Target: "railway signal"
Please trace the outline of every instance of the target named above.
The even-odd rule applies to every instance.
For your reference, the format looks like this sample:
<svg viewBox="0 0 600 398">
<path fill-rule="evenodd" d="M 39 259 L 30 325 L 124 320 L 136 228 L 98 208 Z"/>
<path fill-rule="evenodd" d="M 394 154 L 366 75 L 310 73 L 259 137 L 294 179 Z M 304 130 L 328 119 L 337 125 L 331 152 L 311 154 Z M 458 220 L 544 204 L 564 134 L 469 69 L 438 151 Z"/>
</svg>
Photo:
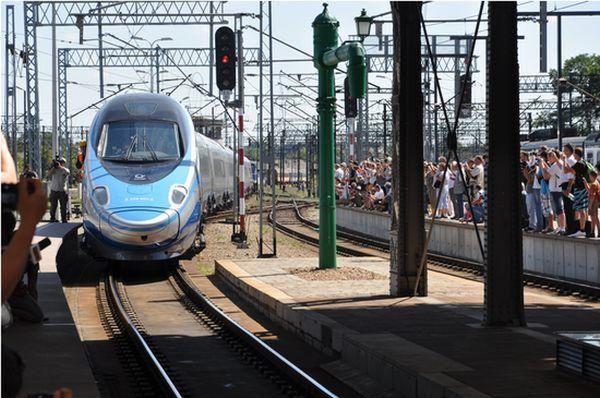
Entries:
<svg viewBox="0 0 600 398">
<path fill-rule="evenodd" d="M 464 118 L 470 118 L 471 116 L 472 87 L 472 80 L 471 73 L 467 73 L 469 74 L 464 74 L 460 76 L 460 86 L 463 91 L 463 96 L 460 110 L 459 117 Z"/>
<path fill-rule="evenodd" d="M 215 34 L 216 70 L 216 75 L 217 87 L 223 91 L 225 90 L 230 91 L 234 89 L 236 84 L 236 51 L 235 34 L 231 28 L 225 26 L 218 29 Z"/>
<path fill-rule="evenodd" d="M 347 76 L 344 80 L 345 114 L 346 118 L 356 118 L 358 111 L 358 102 L 357 98 L 352 96 L 350 92 L 350 88 Z"/>
</svg>

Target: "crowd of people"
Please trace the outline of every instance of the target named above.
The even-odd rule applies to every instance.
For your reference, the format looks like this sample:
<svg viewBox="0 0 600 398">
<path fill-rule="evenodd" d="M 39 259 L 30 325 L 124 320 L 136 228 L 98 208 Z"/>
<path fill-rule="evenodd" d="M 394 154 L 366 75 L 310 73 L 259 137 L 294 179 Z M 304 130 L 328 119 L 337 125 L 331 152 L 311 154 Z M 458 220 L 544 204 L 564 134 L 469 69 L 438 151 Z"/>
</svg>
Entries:
<svg viewBox="0 0 600 398">
<path fill-rule="evenodd" d="M 391 213 L 392 195 L 392 173 L 391 164 L 392 160 L 390 156 L 385 155 L 383 159 L 376 159 L 370 151 L 367 160 L 360 162 L 354 161 L 344 162 L 335 166 L 336 198 L 340 205 L 359 207 L 368 210 L 374 210 Z"/>
<path fill-rule="evenodd" d="M 566 144 L 561 152 L 551 148 L 542 147 L 539 151 L 530 153 L 521 152 L 520 157 L 524 203 L 524 214 L 528 215 L 524 223 L 524 230 L 573 237 L 600 237 L 600 224 L 598 216 L 598 209 L 600 202 L 600 183 L 598 179 L 599 165 L 595 166 L 585 160 L 582 148 L 573 148 L 570 144 Z"/>
<path fill-rule="evenodd" d="M 523 231 L 574 237 L 600 238 L 600 224 L 598 216 L 600 193 L 599 165 L 594 166 L 585 160 L 583 150 L 567 144 L 562 151 L 544 147 L 535 152 L 521 152 L 520 161 L 523 225 Z M 484 222 L 486 194 L 485 187 L 485 175 L 487 156 L 477 155 L 460 164 L 440 156 L 435 162 L 423 162 L 424 212 L 428 217 L 454 219 L 462 222 Z M 335 165 L 336 197 L 339 205 L 391 213 L 392 203 L 392 159 L 387 155 L 378 160 L 370 153 L 366 160 L 345 162 Z"/>
</svg>

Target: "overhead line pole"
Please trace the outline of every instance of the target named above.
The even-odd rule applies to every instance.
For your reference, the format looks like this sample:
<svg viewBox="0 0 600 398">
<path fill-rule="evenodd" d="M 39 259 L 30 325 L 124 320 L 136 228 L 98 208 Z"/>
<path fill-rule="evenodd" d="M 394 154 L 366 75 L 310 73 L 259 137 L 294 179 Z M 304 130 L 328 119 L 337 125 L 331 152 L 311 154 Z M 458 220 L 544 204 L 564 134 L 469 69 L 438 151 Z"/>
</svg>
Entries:
<svg viewBox="0 0 600 398">
<path fill-rule="evenodd" d="M 263 26 L 264 17 L 263 9 L 264 3 L 262 0 L 259 4 L 259 9 L 261 17 L 259 21 L 260 32 L 259 37 L 259 108 L 259 137 L 258 141 L 259 163 L 258 177 L 259 191 L 259 214 L 263 214 L 264 174 L 264 150 L 263 123 L 264 111 L 263 78 L 263 41 L 264 41 L 262 33 L 264 29 Z M 258 257 L 263 257 L 263 217 L 259 215 L 259 238 Z"/>
<path fill-rule="evenodd" d="M 58 130 L 57 115 L 58 111 L 57 106 L 58 101 L 57 100 L 57 59 L 56 36 L 56 10 L 54 2 L 52 5 L 52 71 L 52 79 L 52 127 L 51 136 L 52 156 L 59 155 L 60 149 Z"/>
<path fill-rule="evenodd" d="M 244 149 L 243 142 L 244 120 L 244 76 L 243 41 L 242 19 L 240 16 L 240 25 L 237 33 L 238 37 L 238 44 L 237 48 L 238 52 L 239 69 L 238 88 L 238 122 L 239 126 L 238 141 L 238 160 L 239 168 L 238 172 L 239 218 L 239 238 L 240 240 L 238 248 L 248 248 L 247 241 L 245 218 L 245 195 L 244 176 L 245 172 L 244 167 Z"/>
<path fill-rule="evenodd" d="M 277 252 L 276 239 L 276 188 L 274 180 L 275 169 L 274 166 L 274 111 L 273 88 L 273 63 L 269 61 L 269 75 L 270 97 L 270 129 L 269 136 L 271 157 L 270 155 L 271 169 L 272 197 L 272 217 L 273 223 L 272 232 L 273 256 L 276 256 Z M 273 46 L 272 23 L 272 2 L 268 2 L 269 44 L 269 60 L 273 60 Z"/>
</svg>

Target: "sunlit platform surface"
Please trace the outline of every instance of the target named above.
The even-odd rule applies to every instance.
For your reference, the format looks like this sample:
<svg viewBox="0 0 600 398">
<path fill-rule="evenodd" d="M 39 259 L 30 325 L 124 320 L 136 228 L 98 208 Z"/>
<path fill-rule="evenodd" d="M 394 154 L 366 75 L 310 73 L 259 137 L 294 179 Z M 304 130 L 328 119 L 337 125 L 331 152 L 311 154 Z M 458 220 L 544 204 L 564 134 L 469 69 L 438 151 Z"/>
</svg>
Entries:
<svg viewBox="0 0 600 398">
<path fill-rule="evenodd" d="M 368 396 L 394 396 L 399 393 L 406 397 L 600 397 L 600 386 L 571 374 L 557 370 L 555 366 L 556 346 L 555 333 L 559 331 L 585 331 L 598 329 L 600 305 L 569 297 L 560 297 L 550 292 L 527 289 L 525 298 L 528 327 L 487 328 L 482 326 L 483 283 L 434 272 L 429 273 L 429 297 L 398 298 L 389 296 L 388 261 L 375 258 L 338 258 L 338 268 L 352 267 L 366 272 L 340 272 L 346 280 L 315 276 L 320 272 L 298 273 L 298 267 L 317 268 L 318 259 L 296 259 L 221 260 L 216 262 L 216 275 L 227 282 L 239 295 L 319 349 L 341 358 L 326 365 L 326 370 Z"/>
<path fill-rule="evenodd" d="M 64 294 L 63 287 L 56 266 L 56 257 L 64 238 L 74 234 L 81 223 L 49 223 L 40 225 L 36 231 L 34 242 L 48 237 L 52 244 L 42 251 L 42 258 L 38 283 L 38 301 L 44 313 L 45 319 L 41 324 L 33 324 L 17 320 L 12 326 L 2 331 L 2 343 L 19 353 L 25 365 L 23 380 L 23 387 L 19 396 L 42 392 L 51 393 L 62 386 L 72 389 L 75 397 L 95 397 L 100 396 L 83 346 Z M 72 244 L 77 241 L 66 239 Z"/>
</svg>

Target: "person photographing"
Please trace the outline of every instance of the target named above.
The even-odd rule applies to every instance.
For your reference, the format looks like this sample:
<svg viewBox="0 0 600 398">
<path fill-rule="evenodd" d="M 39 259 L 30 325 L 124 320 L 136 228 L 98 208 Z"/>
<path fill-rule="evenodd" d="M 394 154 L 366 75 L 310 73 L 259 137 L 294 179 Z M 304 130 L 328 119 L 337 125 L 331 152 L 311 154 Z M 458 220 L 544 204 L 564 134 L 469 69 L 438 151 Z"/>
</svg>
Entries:
<svg viewBox="0 0 600 398">
<path fill-rule="evenodd" d="M 60 206 L 61 221 L 66 224 L 67 220 L 68 186 L 67 184 L 70 172 L 65 166 L 66 160 L 63 158 L 53 160 L 52 166 L 49 170 L 47 175 L 49 180 L 49 188 L 50 192 L 49 196 L 50 202 L 50 222 L 57 222 L 56 216 L 56 212 L 59 202 Z"/>
</svg>

